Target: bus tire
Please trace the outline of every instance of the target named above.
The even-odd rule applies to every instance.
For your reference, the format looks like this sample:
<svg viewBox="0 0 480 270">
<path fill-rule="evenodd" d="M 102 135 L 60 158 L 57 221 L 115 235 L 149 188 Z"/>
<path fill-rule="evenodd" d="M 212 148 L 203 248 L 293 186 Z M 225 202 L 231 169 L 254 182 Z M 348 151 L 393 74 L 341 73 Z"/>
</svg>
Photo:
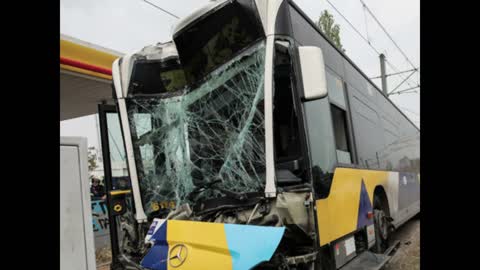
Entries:
<svg viewBox="0 0 480 270">
<path fill-rule="evenodd" d="M 377 196 L 375 196 L 374 201 L 374 216 L 375 238 L 375 244 L 372 250 L 377 253 L 383 253 L 388 247 L 388 241 L 389 235 L 390 223 L 386 214 L 383 209 L 384 205 L 381 202 L 380 198 Z"/>
</svg>

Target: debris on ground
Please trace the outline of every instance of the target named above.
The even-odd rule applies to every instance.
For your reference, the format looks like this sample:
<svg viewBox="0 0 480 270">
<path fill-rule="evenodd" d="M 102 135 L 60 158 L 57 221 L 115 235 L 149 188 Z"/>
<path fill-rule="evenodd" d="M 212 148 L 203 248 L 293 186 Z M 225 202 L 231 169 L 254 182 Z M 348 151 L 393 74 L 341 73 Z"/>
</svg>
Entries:
<svg viewBox="0 0 480 270">
<path fill-rule="evenodd" d="M 418 218 L 414 218 L 399 228 L 392 236 L 392 241 L 399 240 L 402 242 L 391 259 L 387 264 L 383 270 L 420 270 L 420 221 Z"/>
<path fill-rule="evenodd" d="M 97 266 L 97 270 L 110 270 L 110 263 L 106 263 L 108 264 L 98 265 Z"/>
<path fill-rule="evenodd" d="M 110 247 L 103 247 L 105 248 L 100 248 L 96 250 L 95 254 L 96 256 L 96 260 L 97 270 L 109 269 L 108 265 L 109 266 L 112 260 Z M 107 266 L 107 268 L 104 267 Z"/>
</svg>

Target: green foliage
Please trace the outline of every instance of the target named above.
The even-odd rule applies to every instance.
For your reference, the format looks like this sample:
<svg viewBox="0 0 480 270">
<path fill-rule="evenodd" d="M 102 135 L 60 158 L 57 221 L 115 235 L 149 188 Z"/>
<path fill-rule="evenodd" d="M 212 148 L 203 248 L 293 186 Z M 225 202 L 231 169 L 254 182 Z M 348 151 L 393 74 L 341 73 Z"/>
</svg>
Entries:
<svg viewBox="0 0 480 270">
<path fill-rule="evenodd" d="M 341 43 L 340 32 L 340 27 L 337 23 L 336 25 L 335 22 L 332 14 L 331 14 L 326 10 L 324 10 L 321 14 L 321 15 L 317 23 L 317 25 L 320 29 L 338 48 L 344 52 L 345 52 Z"/>
<path fill-rule="evenodd" d="M 97 167 L 98 166 L 96 160 L 97 160 L 97 156 L 95 152 L 93 150 L 95 149 L 92 147 L 91 146 L 88 150 L 88 169 L 90 172 L 94 171 Z"/>
</svg>

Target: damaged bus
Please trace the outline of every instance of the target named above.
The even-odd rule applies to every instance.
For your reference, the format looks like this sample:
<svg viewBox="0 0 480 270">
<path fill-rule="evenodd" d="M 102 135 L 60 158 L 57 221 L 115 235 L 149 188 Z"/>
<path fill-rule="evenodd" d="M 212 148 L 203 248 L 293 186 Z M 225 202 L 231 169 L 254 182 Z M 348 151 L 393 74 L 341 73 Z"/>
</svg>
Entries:
<svg viewBox="0 0 480 270">
<path fill-rule="evenodd" d="M 99 111 L 113 259 L 111 269 L 299 269 L 378 269 L 389 259 L 389 233 L 420 212 L 419 192 L 420 188 L 419 130 L 367 77 L 343 52 L 335 47 L 293 1 L 283 0 L 215 0 L 180 21 L 173 30 L 172 41 L 151 46 L 116 60 L 113 65 L 113 102 L 99 105 Z M 113 126 L 120 127 L 131 184 L 125 189 L 113 189 L 111 183 L 109 134 Z M 120 124 L 111 124 L 113 114 Z"/>
</svg>

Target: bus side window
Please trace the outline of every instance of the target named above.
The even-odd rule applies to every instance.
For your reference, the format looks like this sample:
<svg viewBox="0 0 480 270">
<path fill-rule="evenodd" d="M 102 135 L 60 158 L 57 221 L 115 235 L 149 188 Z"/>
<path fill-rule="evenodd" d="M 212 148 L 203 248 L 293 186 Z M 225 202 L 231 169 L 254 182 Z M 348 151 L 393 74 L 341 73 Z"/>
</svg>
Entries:
<svg viewBox="0 0 480 270">
<path fill-rule="evenodd" d="M 273 123 L 274 151 L 275 157 L 276 179 L 279 185 L 295 185 L 301 183 L 306 180 L 305 178 L 301 146 L 298 113 L 294 101 L 294 92 L 295 90 L 292 60 L 289 49 L 291 44 L 285 41 L 276 41 L 274 73 Z"/>
<path fill-rule="evenodd" d="M 274 94 L 274 128 L 275 154 L 277 162 L 292 160 L 298 158 L 301 154 L 300 150 L 301 148 L 300 143 L 298 121 L 297 113 L 294 107 L 293 93 L 292 70 L 291 59 L 287 49 L 289 44 L 277 43 L 277 49 L 275 53 L 274 82 L 275 89 Z"/>
<path fill-rule="evenodd" d="M 331 105 L 331 109 L 333 121 L 334 132 L 336 144 L 336 149 L 338 162 L 341 163 L 351 164 L 352 162 L 350 144 L 349 146 L 348 135 L 347 122 L 346 115 L 346 111 L 332 104 Z"/>
</svg>

